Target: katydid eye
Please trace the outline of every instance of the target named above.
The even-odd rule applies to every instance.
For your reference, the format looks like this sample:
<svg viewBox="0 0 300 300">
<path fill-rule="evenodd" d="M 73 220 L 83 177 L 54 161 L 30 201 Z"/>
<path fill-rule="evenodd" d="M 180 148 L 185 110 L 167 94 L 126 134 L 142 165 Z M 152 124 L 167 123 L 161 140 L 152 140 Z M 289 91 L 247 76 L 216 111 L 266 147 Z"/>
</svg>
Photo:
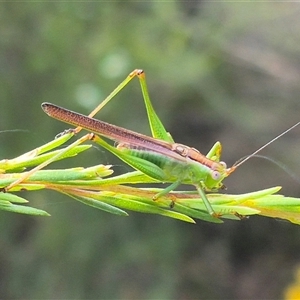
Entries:
<svg viewBox="0 0 300 300">
<path fill-rule="evenodd" d="M 214 180 L 218 180 L 222 177 L 221 176 L 220 172 L 216 171 L 212 171 L 211 175 Z"/>
</svg>

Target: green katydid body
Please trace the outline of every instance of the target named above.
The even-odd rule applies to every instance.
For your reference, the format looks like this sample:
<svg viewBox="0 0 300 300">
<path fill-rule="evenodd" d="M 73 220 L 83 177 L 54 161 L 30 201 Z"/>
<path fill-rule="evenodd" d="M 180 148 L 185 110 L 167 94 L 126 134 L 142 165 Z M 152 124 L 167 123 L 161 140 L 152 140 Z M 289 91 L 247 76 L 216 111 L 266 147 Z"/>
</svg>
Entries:
<svg viewBox="0 0 300 300">
<path fill-rule="evenodd" d="M 49 103 L 42 103 L 43 110 L 50 116 L 72 125 L 79 126 L 99 135 L 106 137 L 119 143 L 117 149 L 100 138 L 96 140 L 99 144 L 113 153 L 128 164 L 149 176 L 162 182 L 169 182 L 173 183 L 169 189 L 157 196 L 163 195 L 182 183 L 195 185 L 199 189 L 209 190 L 222 188 L 222 180 L 231 172 L 231 168 L 227 169 L 225 164 L 208 158 L 195 149 L 181 144 L 173 143 L 154 138 L 119 127 L 60 107 Z M 204 193 L 200 196 L 203 197 Z"/>
<path fill-rule="evenodd" d="M 83 128 L 94 133 L 118 142 L 118 146 L 114 147 L 98 136 L 94 136 L 94 140 L 99 144 L 117 156 L 131 166 L 149 176 L 162 182 L 168 182 L 172 184 L 153 198 L 164 195 L 176 188 L 180 183 L 189 184 L 193 184 L 197 189 L 207 209 L 210 214 L 216 216 L 206 196 L 204 191 L 217 190 L 223 186 L 222 180 L 235 170 L 235 167 L 227 168 L 225 163 L 219 162 L 221 150 L 221 143 L 216 143 L 206 157 L 197 150 L 181 144 L 175 143 L 170 135 L 166 130 L 153 108 L 149 96 L 146 84 L 144 71 L 140 70 L 134 70 L 89 116 L 85 116 L 49 103 L 43 103 L 42 108 L 48 115 L 71 125 L 77 126 L 77 132 Z M 107 103 L 135 76 L 139 78 L 146 107 L 151 130 L 153 137 L 148 136 L 92 118 L 93 115 L 98 111 Z"/>
</svg>

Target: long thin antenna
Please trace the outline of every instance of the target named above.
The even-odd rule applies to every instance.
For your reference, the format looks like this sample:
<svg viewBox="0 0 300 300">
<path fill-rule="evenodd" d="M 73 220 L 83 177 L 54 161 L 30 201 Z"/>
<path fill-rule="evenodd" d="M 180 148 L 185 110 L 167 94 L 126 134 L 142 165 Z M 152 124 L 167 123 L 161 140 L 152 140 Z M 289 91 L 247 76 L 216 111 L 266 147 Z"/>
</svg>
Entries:
<svg viewBox="0 0 300 300">
<path fill-rule="evenodd" d="M 244 163 L 252 157 L 254 156 L 262 150 L 271 144 L 284 135 L 296 127 L 300 124 L 300 121 L 294 125 L 289 128 L 274 138 L 268 142 L 251 154 L 244 159 L 243 158 L 240 162 L 236 162 L 233 166 L 234 170 L 235 169 Z"/>
</svg>

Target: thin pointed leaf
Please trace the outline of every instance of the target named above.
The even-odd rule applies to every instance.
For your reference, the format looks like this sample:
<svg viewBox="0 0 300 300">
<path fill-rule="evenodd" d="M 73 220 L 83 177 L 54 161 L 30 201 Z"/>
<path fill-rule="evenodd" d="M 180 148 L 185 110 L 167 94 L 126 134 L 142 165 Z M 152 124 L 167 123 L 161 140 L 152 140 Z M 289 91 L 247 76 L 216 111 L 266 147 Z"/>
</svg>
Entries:
<svg viewBox="0 0 300 300">
<path fill-rule="evenodd" d="M 9 193 L 0 193 L 0 201 L 8 201 L 13 203 L 17 203 L 21 204 L 28 203 L 28 200 L 25 199 L 16 195 Z"/>
<path fill-rule="evenodd" d="M 51 216 L 47 212 L 42 210 L 26 206 L 12 204 L 8 205 L 2 205 L 0 201 L 0 210 L 3 210 L 12 212 L 16 213 L 32 215 L 37 216 Z"/>
<path fill-rule="evenodd" d="M 118 208 L 111 205 L 89 197 L 80 196 L 78 195 L 74 196 L 73 194 L 67 193 L 67 195 L 68 195 L 74 199 L 85 204 L 86 205 L 102 210 L 110 213 L 122 216 L 128 216 L 128 214 L 124 211 Z"/>
</svg>

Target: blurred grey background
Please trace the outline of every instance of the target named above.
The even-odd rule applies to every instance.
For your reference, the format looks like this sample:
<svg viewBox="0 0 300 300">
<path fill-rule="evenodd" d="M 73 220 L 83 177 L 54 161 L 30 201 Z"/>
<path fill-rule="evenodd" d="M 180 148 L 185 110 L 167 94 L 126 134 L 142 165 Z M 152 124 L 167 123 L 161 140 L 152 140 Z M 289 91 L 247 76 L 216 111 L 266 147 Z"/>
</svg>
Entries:
<svg viewBox="0 0 300 300">
<path fill-rule="evenodd" d="M 194 1 L 180 2 L 96 2 L 2 3 L 0 7 L 0 131 L 0 158 L 12 158 L 47 142 L 64 129 L 65 125 L 46 116 L 39 107 L 42 102 L 47 101 L 87 114 L 135 68 L 145 69 L 152 102 L 162 120 L 176 141 L 196 148 L 205 154 L 217 139 L 223 144 L 223 159 L 229 166 L 243 156 L 251 153 L 278 134 L 300 120 L 300 17 L 300 5 L 296 3 L 236 3 Z M 53 217 L 41 218 L 0 212 L 0 296 L 4 299 L 192 299 L 269 299 L 282 298 L 300 263 L 300 227 L 287 222 L 257 216 L 240 222 L 226 221 L 222 226 L 199 221 L 194 225 L 157 216 L 132 213 L 126 218 L 110 215 L 83 205 L 50 191 L 25 194 L 31 205 L 47 210 Z M 225 181 L 229 193 L 242 193 L 279 185 L 285 195 L 300 197 L 300 182 L 292 178 L 291 172 L 300 177 L 300 128 L 297 128 L 260 153 L 287 165 L 289 174 L 266 160 L 254 158 L 242 166 Z M 96 117 L 143 133 L 150 134 L 138 81 L 134 80 Z M 51 167 L 89 166 L 100 163 L 115 165 L 116 172 L 125 172 L 131 169 L 102 149 L 95 147 L 84 154 Z"/>
</svg>

